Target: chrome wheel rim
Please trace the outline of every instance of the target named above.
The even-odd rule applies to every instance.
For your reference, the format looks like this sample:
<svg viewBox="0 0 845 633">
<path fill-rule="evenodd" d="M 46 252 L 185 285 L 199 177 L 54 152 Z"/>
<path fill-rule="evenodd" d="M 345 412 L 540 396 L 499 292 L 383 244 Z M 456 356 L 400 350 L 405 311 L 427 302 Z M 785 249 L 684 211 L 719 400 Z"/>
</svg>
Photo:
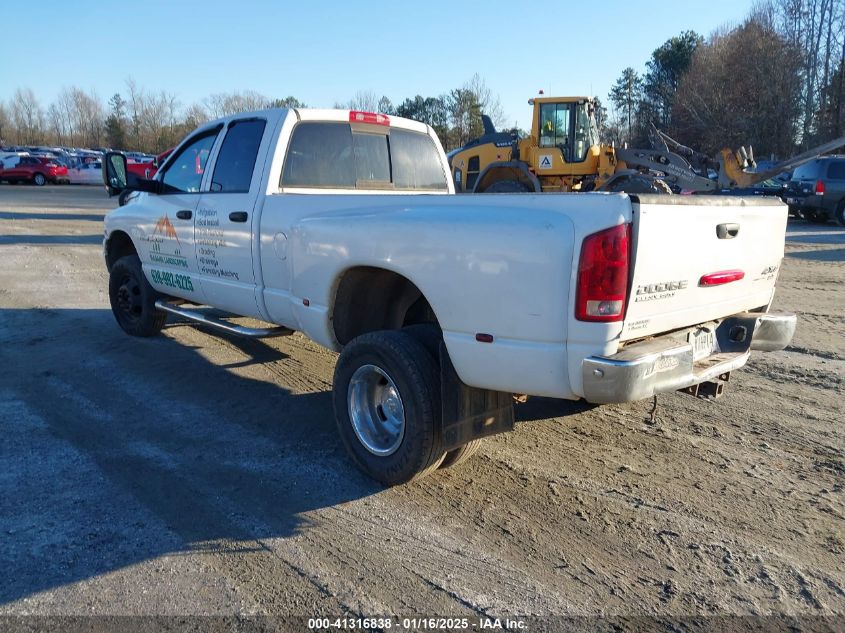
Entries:
<svg viewBox="0 0 845 633">
<path fill-rule="evenodd" d="M 395 384 L 388 374 L 375 365 L 368 364 L 360 367 L 353 374 L 348 387 L 348 404 L 349 414 L 353 429 L 359 441 L 372 454 L 382 457 L 390 455 L 398 449 L 404 437 L 405 425 L 405 412 L 401 397 Z"/>
</svg>

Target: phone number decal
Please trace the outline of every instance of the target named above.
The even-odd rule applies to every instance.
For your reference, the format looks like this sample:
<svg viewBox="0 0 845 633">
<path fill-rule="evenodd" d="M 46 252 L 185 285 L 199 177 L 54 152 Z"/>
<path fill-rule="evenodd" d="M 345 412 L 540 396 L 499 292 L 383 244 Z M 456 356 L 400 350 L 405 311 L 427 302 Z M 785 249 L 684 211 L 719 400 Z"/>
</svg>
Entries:
<svg viewBox="0 0 845 633">
<path fill-rule="evenodd" d="M 154 283 L 186 291 L 194 291 L 194 287 L 191 278 L 185 275 L 152 269 L 151 272 L 152 279 Z"/>
</svg>

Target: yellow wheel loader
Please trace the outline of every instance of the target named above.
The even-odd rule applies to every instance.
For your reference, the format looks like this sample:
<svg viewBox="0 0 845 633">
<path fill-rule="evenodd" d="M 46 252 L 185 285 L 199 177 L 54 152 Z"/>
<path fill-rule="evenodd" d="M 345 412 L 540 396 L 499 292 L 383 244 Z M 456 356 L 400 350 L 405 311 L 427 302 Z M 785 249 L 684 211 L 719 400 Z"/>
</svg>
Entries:
<svg viewBox="0 0 845 633">
<path fill-rule="evenodd" d="M 651 125 L 651 149 L 620 148 L 600 143 L 595 116 L 595 101 L 588 97 L 540 97 L 528 101 L 533 107 L 531 131 L 527 138 L 519 139 L 506 132 L 497 132 L 488 116 L 483 114 L 484 134 L 450 155 L 450 165 L 456 189 L 463 192 L 484 193 L 520 192 L 623 191 L 630 193 L 717 192 L 727 189 L 751 186 L 844 145 L 845 136 L 761 171 L 756 171 L 752 150 L 743 148 L 738 151 L 723 149 L 715 159 L 678 143 Z"/>
</svg>

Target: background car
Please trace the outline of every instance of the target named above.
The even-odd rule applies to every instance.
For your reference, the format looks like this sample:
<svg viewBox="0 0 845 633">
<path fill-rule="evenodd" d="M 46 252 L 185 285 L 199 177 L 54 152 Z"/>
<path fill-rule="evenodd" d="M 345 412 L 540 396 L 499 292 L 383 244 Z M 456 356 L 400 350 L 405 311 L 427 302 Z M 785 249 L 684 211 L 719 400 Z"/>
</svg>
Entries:
<svg viewBox="0 0 845 633">
<path fill-rule="evenodd" d="M 720 190 L 718 195 L 745 196 L 773 196 L 785 201 L 787 187 L 787 183 L 777 178 L 771 178 L 747 187 Z"/>
<path fill-rule="evenodd" d="M 42 186 L 48 182 L 56 183 L 63 182 L 68 182 L 68 169 L 49 158 L 33 156 L 21 156 L 16 164 L 5 163 L 12 166 L 0 170 L 0 180 L 4 180 L 12 184 L 20 182 L 30 182 L 38 186 Z"/>
<path fill-rule="evenodd" d="M 140 178 L 151 179 L 155 177 L 158 169 L 175 148 L 171 148 L 152 158 L 151 162 L 138 162 L 128 161 L 127 168 L 130 173 Z M 128 159 L 130 154 L 126 154 Z"/>
<path fill-rule="evenodd" d="M 102 172 L 102 163 L 99 161 L 92 161 L 88 162 L 81 162 L 68 169 L 68 179 L 71 184 L 98 185 L 103 185 Z"/>
<path fill-rule="evenodd" d="M 22 151 L 4 151 L 0 151 L 0 170 L 12 167 L 18 164 L 20 157 L 29 155 L 28 152 Z"/>
<path fill-rule="evenodd" d="M 808 220 L 822 223 L 832 219 L 836 220 L 840 225 L 845 226 L 845 155 L 835 155 L 818 158 L 796 168 L 786 190 L 786 201 L 792 212 Z"/>
</svg>

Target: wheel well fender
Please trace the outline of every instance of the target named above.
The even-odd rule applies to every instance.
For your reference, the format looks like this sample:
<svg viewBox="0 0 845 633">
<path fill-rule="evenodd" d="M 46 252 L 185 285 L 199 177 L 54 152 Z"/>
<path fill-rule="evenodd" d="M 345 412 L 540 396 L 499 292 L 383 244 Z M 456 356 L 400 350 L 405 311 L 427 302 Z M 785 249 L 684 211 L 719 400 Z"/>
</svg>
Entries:
<svg viewBox="0 0 845 633">
<path fill-rule="evenodd" d="M 361 334 L 381 330 L 402 328 L 407 325 L 422 323 L 437 323 L 436 315 L 428 301 L 416 285 L 401 274 L 378 267 L 361 266 L 345 270 L 337 279 L 331 311 L 332 327 L 335 338 L 342 347 Z"/>
<path fill-rule="evenodd" d="M 440 335 L 440 327 L 431 305 L 416 285 L 401 274 L 386 269 L 374 267 L 356 267 L 346 270 L 338 279 L 332 311 L 332 321 L 336 339 L 343 347 L 358 335 L 380 330 L 398 329 L 411 325 L 430 323 L 437 326 L 436 355 L 440 370 L 441 411 L 439 431 L 443 450 L 451 450 L 478 438 L 514 429 L 514 417 L 511 394 L 469 387 L 460 380 L 449 357 L 447 347 Z M 417 331 L 416 335 L 428 351 L 435 346 Z"/>
<path fill-rule="evenodd" d="M 105 245 L 105 257 L 107 270 L 111 271 L 113 264 L 119 259 L 125 256 L 130 255 L 137 254 L 137 250 L 128 234 L 122 231 L 113 231 L 109 236 Z"/>
<path fill-rule="evenodd" d="M 473 192 L 476 193 L 482 192 L 495 182 L 506 180 L 513 180 L 521 183 L 527 186 L 529 190 L 540 193 L 542 189 L 539 181 L 535 174 L 530 172 L 526 163 L 522 161 L 504 161 L 490 164 L 482 171 L 477 180 L 474 187 Z"/>
</svg>

